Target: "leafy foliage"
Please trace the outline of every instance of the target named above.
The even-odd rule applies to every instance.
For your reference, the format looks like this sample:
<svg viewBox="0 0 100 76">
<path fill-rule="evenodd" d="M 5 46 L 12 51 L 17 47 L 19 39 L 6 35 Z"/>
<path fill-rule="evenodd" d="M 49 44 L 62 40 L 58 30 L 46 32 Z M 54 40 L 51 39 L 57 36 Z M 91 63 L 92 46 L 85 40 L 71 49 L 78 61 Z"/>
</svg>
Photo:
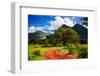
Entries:
<svg viewBox="0 0 100 76">
<path fill-rule="evenodd" d="M 78 48 L 76 44 L 66 44 L 68 45 L 64 48 L 68 49 L 69 53 L 74 54 L 78 56 Z"/>
<path fill-rule="evenodd" d="M 82 47 L 80 50 L 80 52 L 79 57 L 82 58 L 88 58 L 88 48 L 86 47 Z"/>
<path fill-rule="evenodd" d="M 45 34 L 41 32 L 38 32 L 38 36 L 36 33 L 37 37 L 41 37 L 40 38 L 32 41 L 31 46 L 29 42 L 29 44 L 28 51 L 29 49 L 28 54 L 28 59 L 31 60 L 35 60 L 50 59 L 70 59 L 83 58 L 87 58 L 88 56 L 88 51 L 87 47 L 83 47 L 83 46 L 80 42 L 80 37 L 78 33 L 73 29 L 69 27 L 65 26 L 67 25 L 62 25 L 60 28 L 54 31 L 54 34 L 47 35 L 46 37 L 44 36 Z M 87 46 L 87 43 L 86 44 Z"/>
<path fill-rule="evenodd" d="M 56 40 L 57 43 L 62 42 L 64 46 L 66 43 L 78 43 L 79 41 L 79 37 L 76 31 L 75 31 L 71 28 L 66 28 L 66 29 L 62 27 L 60 29 L 56 30 L 54 36 Z"/>
</svg>

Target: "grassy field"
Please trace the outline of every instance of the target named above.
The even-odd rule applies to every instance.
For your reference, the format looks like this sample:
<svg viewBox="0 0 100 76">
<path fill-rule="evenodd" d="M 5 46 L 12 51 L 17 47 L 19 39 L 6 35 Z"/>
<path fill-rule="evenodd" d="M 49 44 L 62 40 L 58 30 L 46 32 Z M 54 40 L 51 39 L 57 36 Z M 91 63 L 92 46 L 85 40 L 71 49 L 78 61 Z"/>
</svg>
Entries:
<svg viewBox="0 0 100 76">
<path fill-rule="evenodd" d="M 32 58 L 30 57 L 32 57 L 34 52 L 39 51 L 41 57 L 43 57 L 45 55 L 46 51 L 48 51 L 50 49 L 58 49 L 62 51 L 62 52 L 66 52 L 67 54 L 68 50 L 63 47 L 42 47 L 38 45 L 38 47 L 34 47 L 34 45 L 33 44 L 29 44 L 28 47 L 28 55 L 31 59 L 28 60 L 32 60 Z M 41 59 L 39 57 L 35 58 L 38 60 L 38 58 Z M 34 60 L 34 59 L 33 58 L 33 60 Z"/>
<path fill-rule="evenodd" d="M 63 52 L 68 53 L 68 49 L 65 49 L 65 46 L 59 47 L 42 47 L 41 45 L 37 45 L 29 44 L 28 47 L 28 60 L 43 60 L 45 58 L 43 58 L 47 50 L 48 51 L 50 49 L 58 49 L 62 51 Z M 82 45 L 80 44 L 78 45 L 79 49 L 84 48 L 88 48 L 87 45 L 88 44 L 84 44 Z M 34 55 L 34 53 L 35 53 L 35 54 Z"/>
<path fill-rule="evenodd" d="M 50 49 L 58 49 L 62 51 L 63 52 L 69 53 L 68 52 L 68 50 L 63 47 L 65 46 L 59 47 L 41 47 L 41 45 L 36 45 L 38 46 L 31 44 L 29 44 L 28 47 L 28 52 L 29 60 L 40 60 L 43 59 L 44 54 L 45 56 L 46 51 L 48 51 Z M 36 56 L 35 59 L 33 58 L 35 57 L 32 58 L 34 52 L 37 52 L 35 51 L 39 51 L 40 56 Z M 41 55 L 41 59 L 40 57 Z"/>
</svg>

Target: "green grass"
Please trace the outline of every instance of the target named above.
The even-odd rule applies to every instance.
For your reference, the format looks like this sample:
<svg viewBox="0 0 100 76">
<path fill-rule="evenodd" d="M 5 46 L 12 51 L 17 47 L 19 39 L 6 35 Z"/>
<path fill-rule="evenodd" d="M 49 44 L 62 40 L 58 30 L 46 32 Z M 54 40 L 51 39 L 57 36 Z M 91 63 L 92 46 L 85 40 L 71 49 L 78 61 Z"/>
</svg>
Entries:
<svg viewBox="0 0 100 76">
<path fill-rule="evenodd" d="M 28 47 L 28 52 L 29 60 L 35 60 L 39 60 L 39 56 L 36 56 L 36 59 L 34 59 L 34 56 L 32 59 L 33 54 L 35 51 L 39 51 L 41 58 L 40 59 L 44 57 L 43 56 L 46 54 L 44 53 L 50 49 L 58 49 L 62 51 L 63 52 L 69 53 L 68 52 L 68 50 L 63 47 L 41 47 L 41 45 L 38 45 L 38 47 L 34 47 L 34 45 L 33 44 L 29 44 Z M 40 47 L 39 48 L 39 46 L 40 46 Z"/>
<path fill-rule="evenodd" d="M 80 44 L 78 45 L 79 49 L 84 48 L 88 48 L 88 45 L 86 44 Z"/>
<path fill-rule="evenodd" d="M 88 58 L 88 45 L 86 44 L 82 45 L 78 45 L 79 49 L 79 56 L 80 60 L 82 58 Z"/>
<path fill-rule="evenodd" d="M 66 53 L 68 53 L 68 49 L 63 48 L 66 46 L 58 47 L 42 47 L 42 45 L 38 45 L 30 44 L 28 46 L 28 60 L 43 60 L 45 58 L 43 58 L 47 50 L 48 51 L 50 49 L 58 49 Z M 88 48 L 88 45 L 86 44 L 80 44 L 78 45 L 79 49 L 84 48 Z M 35 54 L 35 57 L 33 53 L 36 51 L 39 51 L 39 54 L 41 55 L 37 56 Z"/>
<path fill-rule="evenodd" d="M 29 45 L 28 48 L 29 55 L 34 51 L 39 50 L 41 54 L 42 53 L 45 52 L 50 49 L 56 49 L 65 50 L 64 47 L 36 47 L 35 49 L 34 45 Z"/>
</svg>

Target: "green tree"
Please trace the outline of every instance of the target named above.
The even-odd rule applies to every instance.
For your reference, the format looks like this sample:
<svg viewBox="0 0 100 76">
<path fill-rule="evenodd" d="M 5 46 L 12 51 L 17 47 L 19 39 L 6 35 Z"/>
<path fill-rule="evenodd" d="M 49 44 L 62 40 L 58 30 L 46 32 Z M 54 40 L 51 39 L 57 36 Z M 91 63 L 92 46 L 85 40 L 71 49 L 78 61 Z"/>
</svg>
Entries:
<svg viewBox="0 0 100 76">
<path fill-rule="evenodd" d="M 62 32 L 62 37 L 63 35 L 62 40 L 64 45 L 67 43 L 78 43 L 79 41 L 79 37 L 76 31 L 71 28 L 67 28 L 63 34 Z"/>
<path fill-rule="evenodd" d="M 68 43 L 78 43 L 79 41 L 79 36 L 76 31 L 69 27 L 68 28 L 62 27 L 60 28 L 59 29 L 55 31 L 54 37 L 56 40 L 56 42 L 60 43 L 59 42 L 63 43 L 63 45 L 66 45 Z"/>
</svg>

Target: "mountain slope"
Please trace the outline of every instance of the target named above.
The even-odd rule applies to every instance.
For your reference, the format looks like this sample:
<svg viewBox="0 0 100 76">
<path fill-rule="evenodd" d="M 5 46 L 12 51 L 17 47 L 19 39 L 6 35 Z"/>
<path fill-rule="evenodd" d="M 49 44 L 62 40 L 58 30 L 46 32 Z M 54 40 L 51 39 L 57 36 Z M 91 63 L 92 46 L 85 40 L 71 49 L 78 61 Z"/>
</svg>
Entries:
<svg viewBox="0 0 100 76">
<path fill-rule="evenodd" d="M 35 41 L 46 39 L 46 33 L 45 33 L 41 31 L 37 31 L 33 33 L 29 33 L 28 36 L 28 40 L 37 40 Z"/>
<path fill-rule="evenodd" d="M 79 35 L 81 40 L 87 40 L 88 38 L 88 29 L 82 26 L 82 25 L 77 24 L 73 27 L 72 27 Z"/>
</svg>

